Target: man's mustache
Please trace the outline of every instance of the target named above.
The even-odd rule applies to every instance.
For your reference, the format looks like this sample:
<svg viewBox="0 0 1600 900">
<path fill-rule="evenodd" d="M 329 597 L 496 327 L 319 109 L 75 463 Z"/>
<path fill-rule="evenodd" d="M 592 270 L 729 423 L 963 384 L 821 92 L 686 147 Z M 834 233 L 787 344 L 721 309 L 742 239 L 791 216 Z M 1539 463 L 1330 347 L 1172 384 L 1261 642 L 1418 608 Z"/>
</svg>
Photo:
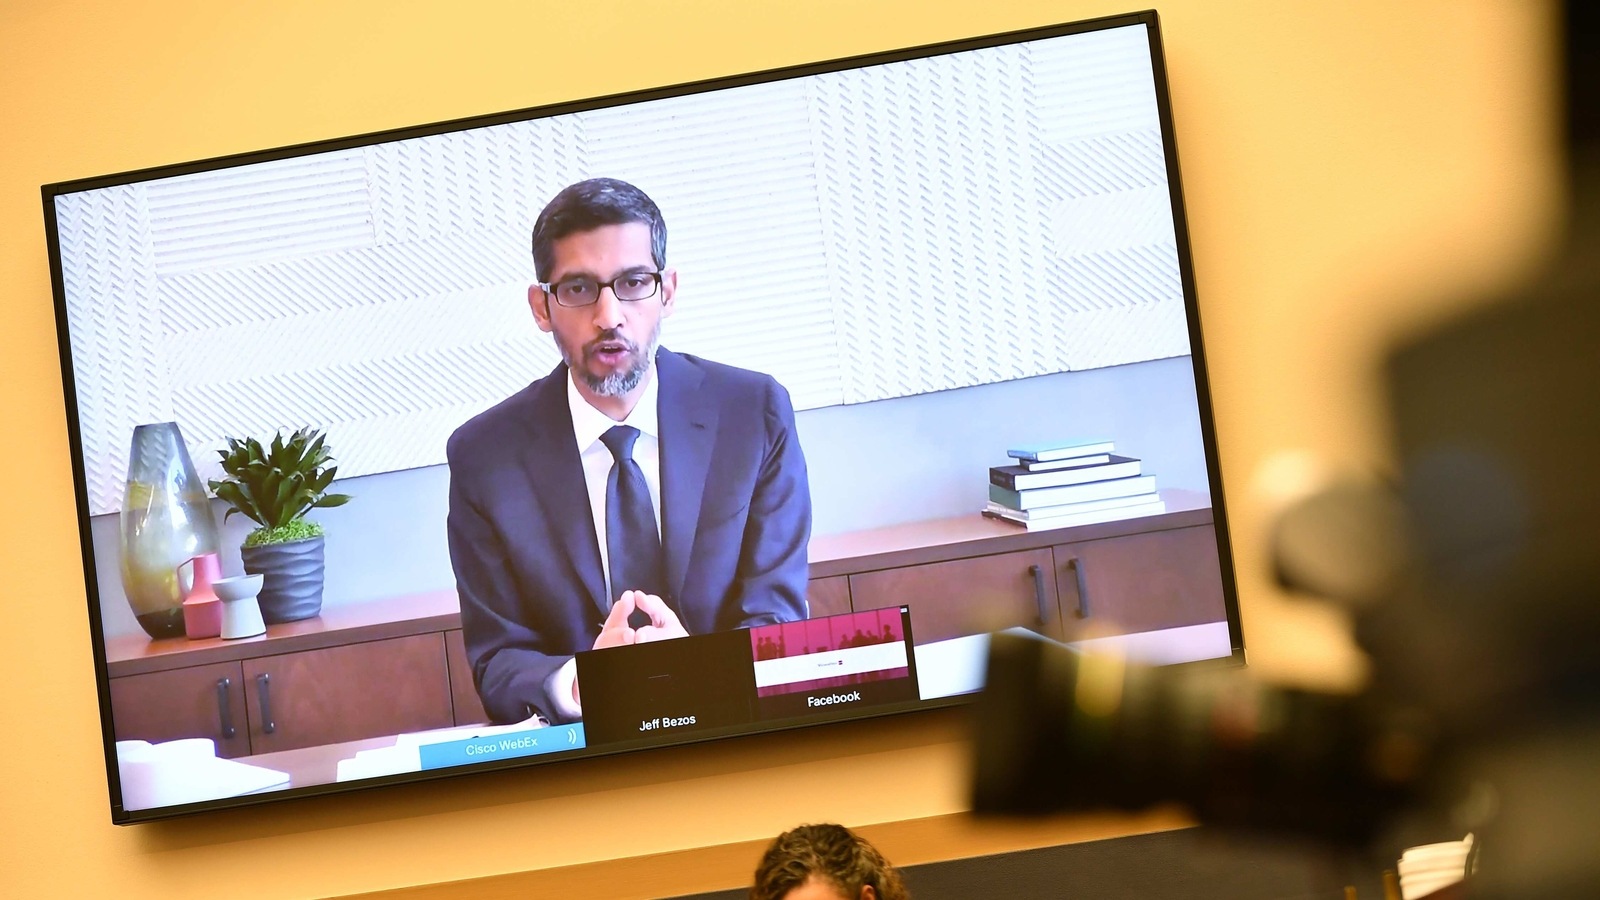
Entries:
<svg viewBox="0 0 1600 900">
<path fill-rule="evenodd" d="M 594 355 L 601 344 L 612 343 L 621 344 L 628 353 L 637 353 L 640 348 L 637 344 L 623 336 L 615 329 L 602 334 L 586 344 L 583 349 L 586 358 Z"/>
</svg>

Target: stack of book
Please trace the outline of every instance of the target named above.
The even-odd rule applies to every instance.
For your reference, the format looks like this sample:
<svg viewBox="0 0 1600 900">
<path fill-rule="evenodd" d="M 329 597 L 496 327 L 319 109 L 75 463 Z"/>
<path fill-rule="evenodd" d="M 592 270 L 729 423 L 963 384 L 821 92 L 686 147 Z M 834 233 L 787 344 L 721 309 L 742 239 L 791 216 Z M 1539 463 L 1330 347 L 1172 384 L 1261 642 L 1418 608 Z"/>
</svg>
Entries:
<svg viewBox="0 0 1600 900">
<path fill-rule="evenodd" d="M 989 503 L 983 512 L 985 516 L 1017 524 L 1031 531 L 1089 524 L 1165 512 L 1165 505 L 1156 492 L 1155 476 L 1141 473 L 1141 460 L 1115 454 L 1112 440 L 1044 442 L 1008 449 L 1012 464 L 990 468 Z"/>
</svg>

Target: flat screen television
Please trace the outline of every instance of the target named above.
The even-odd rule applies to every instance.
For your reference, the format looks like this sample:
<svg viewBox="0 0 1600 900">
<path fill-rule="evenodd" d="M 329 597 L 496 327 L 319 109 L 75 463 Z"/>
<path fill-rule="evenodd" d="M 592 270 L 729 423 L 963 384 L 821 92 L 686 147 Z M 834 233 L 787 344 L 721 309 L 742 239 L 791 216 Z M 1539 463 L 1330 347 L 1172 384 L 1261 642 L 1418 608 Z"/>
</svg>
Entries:
<svg viewBox="0 0 1600 900">
<path fill-rule="evenodd" d="M 113 821 L 122 822 L 950 705 L 981 686 L 987 633 L 1007 628 L 1168 665 L 1244 659 L 1157 15 L 1144 12 L 45 186 L 43 190 Z"/>
</svg>

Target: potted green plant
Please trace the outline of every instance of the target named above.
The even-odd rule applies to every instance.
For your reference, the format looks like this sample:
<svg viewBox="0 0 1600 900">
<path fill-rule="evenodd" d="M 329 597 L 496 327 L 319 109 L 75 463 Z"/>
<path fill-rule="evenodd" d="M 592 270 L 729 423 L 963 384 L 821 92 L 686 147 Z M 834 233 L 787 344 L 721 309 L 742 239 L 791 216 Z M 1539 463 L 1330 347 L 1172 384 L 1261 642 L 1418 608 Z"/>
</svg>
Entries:
<svg viewBox="0 0 1600 900">
<path fill-rule="evenodd" d="M 324 575 L 324 531 L 321 525 L 305 518 L 311 509 L 337 507 L 349 502 L 349 494 L 326 493 L 337 472 L 322 432 L 303 427 L 285 439 L 280 431 L 265 448 L 258 440 L 227 438 L 227 449 L 219 451 L 225 479 L 208 481 L 213 492 L 230 506 L 223 521 L 238 512 L 259 525 L 246 537 L 240 550 L 245 572 L 264 575 L 259 600 L 265 622 L 280 623 L 313 617 L 320 613 Z"/>
</svg>

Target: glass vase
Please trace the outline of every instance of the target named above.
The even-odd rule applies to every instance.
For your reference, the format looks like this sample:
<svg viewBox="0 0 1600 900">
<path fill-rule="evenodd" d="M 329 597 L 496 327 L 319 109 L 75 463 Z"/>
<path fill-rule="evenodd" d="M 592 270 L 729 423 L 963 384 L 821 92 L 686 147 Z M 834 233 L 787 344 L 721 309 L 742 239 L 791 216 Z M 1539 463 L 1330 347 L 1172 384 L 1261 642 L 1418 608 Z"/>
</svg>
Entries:
<svg viewBox="0 0 1600 900">
<path fill-rule="evenodd" d="M 179 565 L 198 555 L 219 552 L 219 533 L 203 486 L 197 475 L 176 422 L 139 425 L 134 429 L 120 526 L 120 565 L 124 593 L 139 623 L 152 638 L 184 636 L 183 602 L 185 591 L 178 572 Z"/>
</svg>

